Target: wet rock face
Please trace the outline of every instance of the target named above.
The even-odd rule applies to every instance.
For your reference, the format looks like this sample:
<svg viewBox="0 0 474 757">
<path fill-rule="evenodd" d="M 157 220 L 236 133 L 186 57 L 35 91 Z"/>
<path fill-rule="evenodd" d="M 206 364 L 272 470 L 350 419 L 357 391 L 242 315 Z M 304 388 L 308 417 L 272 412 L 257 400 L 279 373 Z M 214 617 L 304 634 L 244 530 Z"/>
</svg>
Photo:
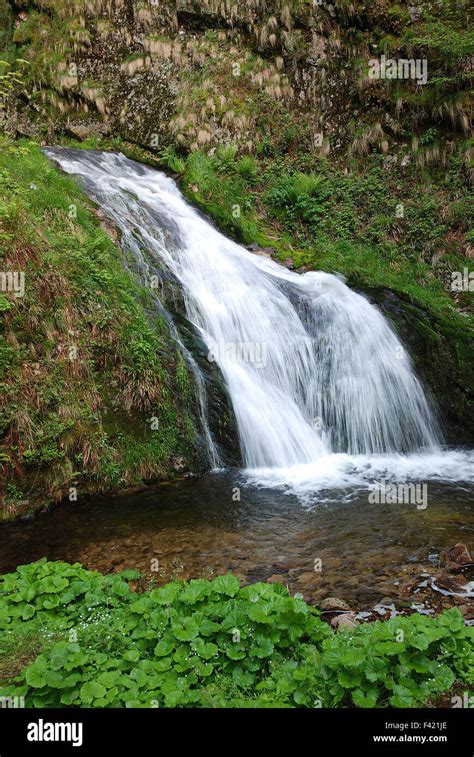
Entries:
<svg viewBox="0 0 474 757">
<path fill-rule="evenodd" d="M 55 66 L 44 67 L 34 88 L 35 92 L 28 92 L 26 104 L 18 101 L 12 120 L 12 129 L 18 124 L 29 135 L 36 136 L 42 128 L 47 117 L 50 136 L 66 133 L 80 140 L 93 136 L 121 137 L 141 145 L 163 147 L 173 139 L 168 126 L 175 109 L 179 68 L 178 62 L 170 56 L 165 59 L 150 55 L 147 44 L 148 35 L 177 34 L 177 23 L 175 3 L 168 0 L 138 4 L 130 0 L 121 0 L 112 4 L 96 0 L 76 7 L 75 14 L 68 8 L 52 9 L 50 15 L 39 17 L 44 27 L 40 31 L 54 48 L 56 53 L 63 53 L 63 59 Z M 63 38 L 51 42 L 53 20 L 63 26 Z M 49 90 L 48 98 L 42 98 L 47 108 L 39 108 L 34 101 L 39 90 Z M 34 38 L 27 38 L 31 45 L 31 57 L 39 57 Z M 32 6 L 31 13 L 41 12 L 41 7 Z M 69 28 L 77 26 L 82 31 L 73 33 Z M 11 3 L 14 13 L 15 4 Z"/>
<path fill-rule="evenodd" d="M 221 371 L 216 363 L 208 360 L 208 349 L 194 325 L 187 319 L 185 299 L 181 284 L 174 274 L 165 267 L 158 269 L 154 260 L 153 273 L 158 282 L 155 293 L 164 309 L 168 312 L 183 344 L 195 360 L 204 379 L 207 402 L 207 409 L 209 428 L 223 463 L 227 466 L 239 466 L 241 462 L 237 425 L 231 402 Z M 195 466 L 197 470 L 204 471 L 209 469 L 206 440 L 202 436 L 199 402 L 196 387 L 193 398 L 193 413 L 196 432 L 196 455 Z"/>
<path fill-rule="evenodd" d="M 185 299 L 181 284 L 174 274 L 164 266 L 158 269 L 154 260 L 153 273 L 158 282 L 155 293 L 164 309 L 168 312 L 183 344 L 195 360 L 204 379 L 205 385 L 209 428 L 222 460 L 226 466 L 239 466 L 241 461 L 237 425 L 231 402 L 221 371 L 216 363 L 208 360 L 208 349 L 194 325 L 187 319 Z M 206 440 L 200 437 L 200 411 L 197 395 L 195 391 L 193 413 L 197 435 L 196 444 L 196 468 L 201 471 L 209 469 Z"/>
<path fill-rule="evenodd" d="M 469 334 L 454 333 L 446 322 L 436 320 L 433 314 L 428 315 L 422 308 L 389 289 L 369 287 L 358 290 L 380 308 L 390 320 L 410 353 L 417 373 L 435 403 L 447 443 L 472 445 L 474 438 L 474 418 L 472 412 L 472 398 L 474 354 L 472 339 Z"/>
<path fill-rule="evenodd" d="M 338 113 L 343 99 L 336 93 L 346 75 L 346 66 L 339 65 L 337 51 L 332 49 L 333 75 L 320 67 L 328 62 L 327 37 L 332 27 L 331 12 L 324 7 L 310 4 L 277 4 L 270 8 L 256 0 L 242 0 L 238 3 L 225 4 L 217 0 L 163 0 L 146 2 L 93 0 L 77 4 L 75 9 L 59 8 L 40 18 L 47 43 L 63 57 L 53 66 L 39 65 L 35 97 L 40 89 L 48 92 L 46 108 L 37 106 L 33 98 L 16 113 L 12 123 L 23 123 L 32 135 L 40 132 L 46 119 L 53 134 L 74 130 L 79 139 L 99 122 L 108 136 L 124 138 L 143 146 L 162 148 L 175 143 L 188 149 L 194 144 L 238 142 L 243 148 L 254 132 L 255 124 L 246 124 L 235 112 L 235 104 L 231 104 L 233 77 L 230 72 L 233 64 L 243 64 L 256 53 L 261 56 L 253 82 L 261 92 L 314 116 L 316 102 L 327 112 L 325 129 L 340 132 L 348 114 Z M 201 79 L 214 103 L 201 121 L 203 103 L 199 99 L 183 107 L 183 101 Z M 222 62 L 217 71 L 210 71 L 208 81 L 202 75 L 219 53 L 219 47 L 206 48 L 206 34 L 220 35 Z M 33 58 L 41 58 L 41 44 L 26 35 Z M 52 22 L 62 25 L 64 33 L 56 40 Z M 31 8 L 31 14 L 40 11 L 42 4 Z M 24 23 L 15 12 L 16 24 Z M 187 123 L 184 131 L 180 129 L 182 119 Z M 324 34 L 314 33 L 316 24 Z"/>
<path fill-rule="evenodd" d="M 204 378 L 207 397 L 209 427 L 214 440 L 218 447 L 223 464 L 228 467 L 240 467 L 241 461 L 237 424 L 229 395 L 222 375 L 216 363 L 208 360 L 209 351 L 196 329 L 184 316 L 184 306 L 179 310 L 172 313 L 173 318 L 184 344 L 194 357 Z M 205 471 L 209 467 L 204 446 L 204 440 L 202 440 L 198 450 L 198 468 Z M 195 417 L 200 416 L 196 404 L 195 409 Z"/>
</svg>

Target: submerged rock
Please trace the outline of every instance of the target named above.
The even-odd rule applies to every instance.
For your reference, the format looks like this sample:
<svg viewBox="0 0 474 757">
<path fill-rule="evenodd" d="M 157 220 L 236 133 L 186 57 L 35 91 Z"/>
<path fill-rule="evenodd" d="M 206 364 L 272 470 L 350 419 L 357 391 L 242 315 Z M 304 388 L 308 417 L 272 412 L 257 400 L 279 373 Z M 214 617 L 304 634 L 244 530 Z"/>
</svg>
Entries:
<svg viewBox="0 0 474 757">
<path fill-rule="evenodd" d="M 457 544 L 441 553 L 441 560 L 443 565 L 449 569 L 456 569 L 462 566 L 470 564 L 473 562 L 471 555 L 466 545 L 462 543 L 457 543 Z"/>
</svg>

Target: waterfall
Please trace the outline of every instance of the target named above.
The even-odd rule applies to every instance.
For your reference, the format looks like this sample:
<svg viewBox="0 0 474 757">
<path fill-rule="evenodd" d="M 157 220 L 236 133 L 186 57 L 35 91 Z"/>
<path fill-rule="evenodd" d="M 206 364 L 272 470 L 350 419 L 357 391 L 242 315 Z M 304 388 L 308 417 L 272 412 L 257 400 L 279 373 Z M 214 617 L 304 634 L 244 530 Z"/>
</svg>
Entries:
<svg viewBox="0 0 474 757">
<path fill-rule="evenodd" d="M 257 256 L 222 235 L 183 198 L 174 181 L 162 173 L 116 154 L 48 147 L 45 152 L 67 172 L 79 176 L 87 192 L 122 231 L 122 241 L 144 281 L 148 283 L 155 270 L 166 268 L 181 284 L 189 321 L 197 328 L 209 350 L 209 360 L 215 360 L 224 376 L 237 420 L 242 456 L 247 469 L 288 469 L 295 466 L 313 465 L 332 456 L 396 456 L 417 453 L 438 456 L 442 438 L 434 415 L 404 347 L 382 313 L 364 297 L 348 288 L 341 277 L 317 271 L 300 275 L 286 269 L 266 257 Z"/>
</svg>

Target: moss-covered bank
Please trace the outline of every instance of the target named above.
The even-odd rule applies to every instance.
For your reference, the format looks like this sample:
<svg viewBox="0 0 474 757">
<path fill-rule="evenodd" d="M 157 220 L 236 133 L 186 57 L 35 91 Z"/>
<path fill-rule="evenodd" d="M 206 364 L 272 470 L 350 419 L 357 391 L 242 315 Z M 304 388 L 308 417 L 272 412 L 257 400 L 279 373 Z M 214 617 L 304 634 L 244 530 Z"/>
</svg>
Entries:
<svg viewBox="0 0 474 757">
<path fill-rule="evenodd" d="M 55 169 L 34 143 L 15 144 L 2 140 L 0 162 L 0 268 L 2 272 L 0 365 L 2 389 L 0 443 L 1 492 L 4 518 L 22 514 L 46 502 L 69 496 L 73 501 L 87 491 L 118 490 L 158 478 L 168 478 L 194 468 L 196 428 L 192 380 L 165 323 L 150 308 L 150 291 L 141 289 L 123 268 L 120 249 L 103 229 L 95 211 L 75 182 Z"/>
</svg>

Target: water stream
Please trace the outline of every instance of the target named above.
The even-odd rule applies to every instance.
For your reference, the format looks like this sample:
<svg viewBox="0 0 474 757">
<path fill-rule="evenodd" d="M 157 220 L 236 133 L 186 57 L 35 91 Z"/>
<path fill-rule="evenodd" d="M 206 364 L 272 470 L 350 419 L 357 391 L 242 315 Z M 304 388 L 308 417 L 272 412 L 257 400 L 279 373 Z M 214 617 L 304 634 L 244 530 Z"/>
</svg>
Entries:
<svg viewBox="0 0 474 757">
<path fill-rule="evenodd" d="M 66 171 L 78 177 L 87 192 L 121 231 L 125 261 L 146 287 L 165 270 L 180 282 L 188 320 L 195 326 L 224 377 L 235 413 L 244 468 L 240 470 L 221 470 L 219 453 L 208 426 L 206 388 L 197 364 L 180 339 L 179 331 L 156 290 L 156 301 L 195 376 L 203 434 L 209 454 L 209 474 L 121 498 L 96 497 L 61 506 L 31 522 L 6 525 L 0 529 L 0 571 L 41 557 L 77 561 L 105 572 L 132 566 L 149 573 L 151 560 L 158 558 L 163 581 L 177 574 L 189 577 L 234 571 L 243 581 L 265 580 L 282 581 L 311 601 L 335 593 L 369 606 L 382 598 L 403 603 L 406 581 L 431 571 L 443 549 L 461 540 L 473 547 L 474 452 L 445 447 L 434 409 L 415 374 L 411 360 L 389 322 L 366 298 L 350 290 L 339 276 L 316 272 L 299 275 L 228 240 L 184 200 L 175 183 L 163 174 L 115 154 L 55 148 L 45 152 Z M 387 483 L 423 487 L 421 500 L 375 500 L 373 494 Z M 322 573 L 314 569 L 317 560 L 322 560 Z"/>
<path fill-rule="evenodd" d="M 285 487 L 307 499 L 324 488 L 346 486 L 351 479 L 355 486 L 389 477 L 457 480 L 474 480 L 473 457 L 469 453 L 441 451 L 443 440 L 435 415 L 416 376 L 409 356 L 383 313 L 360 294 L 351 291 L 340 277 L 318 271 L 299 275 L 266 258 L 257 256 L 225 237 L 184 200 L 174 181 L 160 172 L 130 160 L 119 154 L 55 148 L 45 150 L 48 156 L 58 162 L 64 170 L 80 178 L 86 190 L 121 230 L 122 242 L 144 283 L 150 286 L 157 270 L 168 269 L 182 285 L 188 318 L 198 330 L 224 377 L 236 416 L 243 461 L 252 481 L 269 487 Z M 217 455 L 211 450 L 210 459 L 217 464 Z"/>
</svg>

